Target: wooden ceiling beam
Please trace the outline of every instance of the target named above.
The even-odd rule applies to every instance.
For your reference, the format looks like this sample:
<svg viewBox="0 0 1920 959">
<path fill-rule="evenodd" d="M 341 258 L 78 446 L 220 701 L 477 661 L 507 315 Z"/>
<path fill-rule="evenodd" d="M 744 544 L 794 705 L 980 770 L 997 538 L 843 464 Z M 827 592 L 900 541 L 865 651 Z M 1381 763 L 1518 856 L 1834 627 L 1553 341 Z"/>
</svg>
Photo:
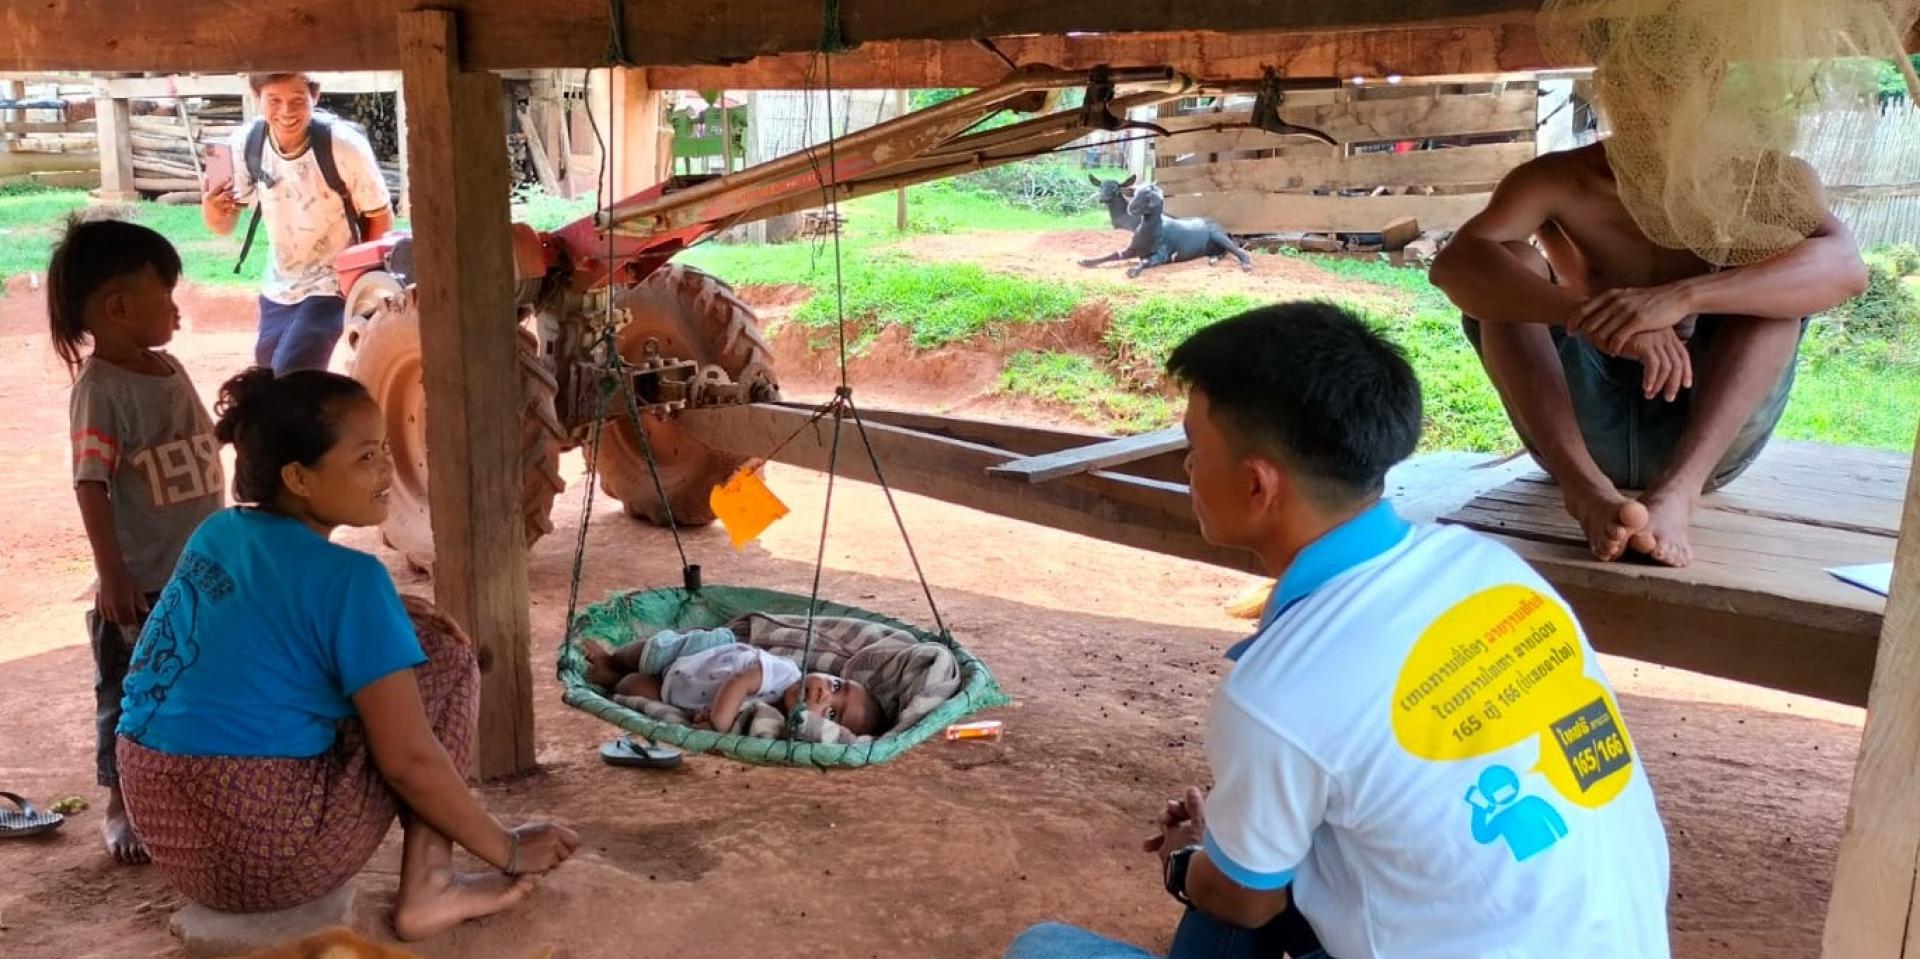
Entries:
<svg viewBox="0 0 1920 959">
<path fill-rule="evenodd" d="M 899 41 L 872 43 L 832 59 L 832 79 L 836 88 L 983 87 L 1001 79 L 1012 65 L 1042 64 L 1072 71 L 1097 66 L 1167 66 L 1196 77 L 1217 80 L 1256 80 L 1268 66 L 1294 77 L 1481 76 L 1522 73 L 1550 68 L 1529 16 L 1515 22 L 1443 27 L 1394 27 L 1352 31 L 1220 33 L 1206 32 L 1000 38 L 993 41 L 993 51 L 978 41 Z M 648 68 L 649 86 L 657 89 L 805 89 L 823 86 L 821 59 L 810 53 L 763 56 L 734 66 L 660 66 Z"/>
<path fill-rule="evenodd" d="M 0 70 L 80 70 L 94 72 L 231 72 L 277 70 L 389 70 L 399 66 L 395 14 L 429 5 L 458 13 L 464 70 L 581 67 L 605 64 L 612 39 L 608 0 L 304 0 L 254 3 L 238 14 L 232 0 L 119 0 L 109 3 L 63 0 L 0 0 Z M 1530 20 L 1540 0 L 1190 0 L 1177 4 L 1156 0 L 978 0 L 945 4 L 901 3 L 896 0 L 838 0 L 841 37 L 852 43 L 1015 36 L 1064 38 L 1071 34 L 1194 31 L 1274 33 L 1404 27 L 1411 24 L 1496 25 Z M 822 42 L 824 0 L 616 0 L 610 8 L 622 11 L 625 53 L 636 64 L 726 64 L 764 55 L 816 51 Z"/>
</svg>

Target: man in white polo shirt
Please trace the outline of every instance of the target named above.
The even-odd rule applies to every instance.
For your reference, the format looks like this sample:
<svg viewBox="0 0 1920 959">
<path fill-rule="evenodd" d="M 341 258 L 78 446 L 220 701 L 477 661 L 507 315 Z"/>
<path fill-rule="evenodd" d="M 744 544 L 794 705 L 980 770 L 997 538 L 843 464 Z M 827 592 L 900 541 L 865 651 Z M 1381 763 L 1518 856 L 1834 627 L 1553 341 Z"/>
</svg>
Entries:
<svg viewBox="0 0 1920 959">
<path fill-rule="evenodd" d="M 1337 307 L 1298 303 L 1256 310 L 1202 330 L 1173 352 L 1168 370 L 1190 388 L 1188 468 L 1195 511 L 1207 540 L 1252 550 L 1279 579 L 1257 632 L 1228 651 L 1235 665 L 1214 699 L 1206 744 L 1214 786 L 1170 802 L 1146 847 L 1160 855 L 1168 892 L 1190 906 L 1173 942 L 1173 956 L 1332 957 L 1339 959 L 1518 959 L 1522 957 L 1645 959 L 1667 956 L 1668 849 L 1651 789 L 1601 668 L 1564 600 L 1511 550 L 1463 528 L 1409 525 L 1381 498 L 1386 472 L 1416 447 L 1421 420 L 1418 383 L 1400 351 Z M 1047 924 L 1028 930 L 1009 948 L 1009 959 L 1126 959 L 1147 953 L 1070 927 Z"/>
</svg>

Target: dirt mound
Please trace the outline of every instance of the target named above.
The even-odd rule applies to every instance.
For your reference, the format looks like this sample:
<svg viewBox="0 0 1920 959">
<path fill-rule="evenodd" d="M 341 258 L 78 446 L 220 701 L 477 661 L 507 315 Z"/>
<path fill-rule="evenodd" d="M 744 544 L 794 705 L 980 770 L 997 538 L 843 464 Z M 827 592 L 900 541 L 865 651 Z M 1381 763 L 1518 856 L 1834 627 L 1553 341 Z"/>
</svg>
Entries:
<svg viewBox="0 0 1920 959">
<path fill-rule="evenodd" d="M 1008 358 L 1022 351 L 1051 351 L 1103 355 L 1111 317 L 1110 305 L 1101 298 L 1080 303 L 1063 321 L 1048 323 L 1013 323 L 963 341 L 927 350 L 914 346 L 907 328 L 890 326 L 851 353 L 847 378 L 864 394 L 892 406 L 909 406 L 946 411 L 995 409 L 1026 418 L 1037 416 L 1054 424 L 1086 426 L 1063 409 L 998 394 L 1001 373 Z M 835 332 L 830 328 L 809 327 L 788 321 L 780 309 L 762 313 L 762 328 L 767 329 L 783 391 L 796 398 L 825 397 L 838 384 L 840 376 Z M 747 287 L 742 298 L 754 302 L 745 292 L 769 288 Z"/>
</svg>

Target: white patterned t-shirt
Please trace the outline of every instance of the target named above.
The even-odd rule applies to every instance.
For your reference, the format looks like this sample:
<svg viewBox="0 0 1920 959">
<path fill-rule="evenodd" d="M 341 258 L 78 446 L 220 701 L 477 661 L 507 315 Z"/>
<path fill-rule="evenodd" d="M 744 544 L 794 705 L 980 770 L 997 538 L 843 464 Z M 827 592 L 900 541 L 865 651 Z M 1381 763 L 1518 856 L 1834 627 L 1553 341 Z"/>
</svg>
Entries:
<svg viewBox="0 0 1920 959">
<path fill-rule="evenodd" d="M 273 302 L 292 305 L 314 296 L 342 295 L 334 258 L 351 243 L 352 233 L 340 195 L 328 185 L 310 146 L 293 156 L 282 156 L 271 135 L 267 135 L 261 161 L 264 172 L 275 179 L 271 187 L 253 183 L 244 161 L 247 136 L 254 124 L 243 124 L 231 137 L 230 144 L 235 160 L 233 195 L 242 205 L 257 201 L 261 204 L 262 224 L 269 246 L 262 282 L 262 295 Z M 333 161 L 358 213 L 366 217 L 388 208 L 390 195 L 369 142 L 362 134 L 343 122 L 331 123 Z"/>
</svg>

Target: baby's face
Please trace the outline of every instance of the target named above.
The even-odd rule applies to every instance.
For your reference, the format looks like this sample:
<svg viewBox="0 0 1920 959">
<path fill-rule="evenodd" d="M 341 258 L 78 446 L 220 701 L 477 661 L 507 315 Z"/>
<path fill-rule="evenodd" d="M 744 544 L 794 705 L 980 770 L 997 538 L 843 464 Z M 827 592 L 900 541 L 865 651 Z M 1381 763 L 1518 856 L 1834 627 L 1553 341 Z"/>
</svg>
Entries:
<svg viewBox="0 0 1920 959">
<path fill-rule="evenodd" d="M 871 693 L 859 683 L 829 674 L 815 672 L 807 674 L 787 690 L 782 699 L 787 713 L 793 712 L 803 698 L 809 711 L 818 712 L 857 735 L 871 735 L 877 732 L 880 715 L 878 705 Z"/>
</svg>

